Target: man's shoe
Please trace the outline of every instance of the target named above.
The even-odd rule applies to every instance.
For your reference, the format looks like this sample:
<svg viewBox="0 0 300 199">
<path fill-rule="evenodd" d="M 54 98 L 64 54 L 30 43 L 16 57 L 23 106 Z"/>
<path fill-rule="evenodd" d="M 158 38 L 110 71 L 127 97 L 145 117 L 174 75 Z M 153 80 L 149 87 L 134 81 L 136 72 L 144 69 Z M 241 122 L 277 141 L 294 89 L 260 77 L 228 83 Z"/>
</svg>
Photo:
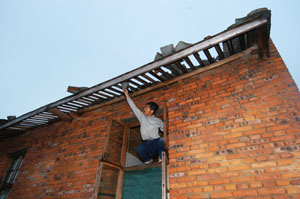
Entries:
<svg viewBox="0 0 300 199">
<path fill-rule="evenodd" d="M 149 160 L 144 162 L 144 164 L 148 165 L 149 164 L 153 162 L 153 159 L 151 159 Z"/>
</svg>

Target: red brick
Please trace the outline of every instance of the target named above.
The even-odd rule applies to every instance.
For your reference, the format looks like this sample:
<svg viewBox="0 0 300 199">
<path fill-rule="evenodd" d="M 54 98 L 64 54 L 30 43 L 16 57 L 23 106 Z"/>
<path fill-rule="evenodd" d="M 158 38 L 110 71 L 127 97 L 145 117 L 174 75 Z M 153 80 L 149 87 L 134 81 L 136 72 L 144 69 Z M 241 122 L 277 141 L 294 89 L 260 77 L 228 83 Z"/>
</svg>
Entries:
<svg viewBox="0 0 300 199">
<path fill-rule="evenodd" d="M 258 189 L 258 193 L 261 195 L 272 195 L 285 194 L 286 192 L 284 188 L 276 187 L 278 188 L 262 188 Z"/>
<path fill-rule="evenodd" d="M 232 192 L 226 191 L 224 192 L 215 192 L 210 194 L 211 198 L 221 198 L 232 197 L 232 195 L 233 197 Z"/>
</svg>

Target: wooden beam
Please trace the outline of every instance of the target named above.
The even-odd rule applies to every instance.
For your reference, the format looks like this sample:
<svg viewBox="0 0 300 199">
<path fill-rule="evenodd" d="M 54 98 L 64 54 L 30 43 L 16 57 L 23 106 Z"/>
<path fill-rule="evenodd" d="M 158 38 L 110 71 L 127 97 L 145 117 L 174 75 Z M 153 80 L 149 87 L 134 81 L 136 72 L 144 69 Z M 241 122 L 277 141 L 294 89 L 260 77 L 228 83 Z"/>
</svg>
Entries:
<svg viewBox="0 0 300 199">
<path fill-rule="evenodd" d="M 131 171 L 138 170 L 142 170 L 146 169 L 159 167 L 161 164 L 162 163 L 156 162 L 152 163 L 147 165 L 143 164 L 135 166 L 130 167 L 126 167 L 125 166 L 124 171 Z"/>
<path fill-rule="evenodd" d="M 58 109 L 56 108 L 52 108 L 47 111 L 55 115 L 56 115 L 63 120 L 69 122 L 71 122 L 73 119 L 71 116 L 64 113 Z"/>
<path fill-rule="evenodd" d="M 161 163 L 162 170 L 161 168 L 162 174 L 162 199 L 167 199 L 168 190 L 167 181 L 168 183 L 167 172 L 167 161 L 168 163 L 167 157 L 165 152 L 163 152 L 162 155 L 162 165 Z"/>
<path fill-rule="evenodd" d="M 167 102 L 165 102 L 164 105 L 164 111 L 163 116 L 164 122 L 163 120 L 164 124 L 164 127 L 163 132 L 164 130 L 163 134 L 164 138 L 165 149 L 168 150 L 169 146 L 168 145 L 169 141 L 168 143 L 168 111 Z"/>
<path fill-rule="evenodd" d="M 209 39 L 201 41 L 183 50 L 168 56 L 162 59 L 149 63 L 129 72 L 102 83 L 94 86 L 90 88 L 75 95 L 72 95 L 52 103 L 44 106 L 33 111 L 23 115 L 5 124 L 0 126 L 0 130 L 8 127 L 20 122 L 25 119 L 42 112 L 66 103 L 67 102 L 75 100 L 89 95 L 100 90 L 110 87 L 122 82 L 127 81 L 131 78 L 147 72 L 172 63 L 196 52 L 212 47 L 221 42 L 237 36 L 241 34 L 245 33 L 251 30 L 266 24 L 268 20 L 264 18 L 260 18 L 249 22 L 232 29 L 222 32 L 216 35 Z"/>
<path fill-rule="evenodd" d="M 92 194 L 92 199 L 97 199 L 99 189 L 101 177 L 103 169 L 103 164 L 100 160 L 97 168 L 97 170 L 96 177 L 94 185 L 94 190 Z"/>
</svg>

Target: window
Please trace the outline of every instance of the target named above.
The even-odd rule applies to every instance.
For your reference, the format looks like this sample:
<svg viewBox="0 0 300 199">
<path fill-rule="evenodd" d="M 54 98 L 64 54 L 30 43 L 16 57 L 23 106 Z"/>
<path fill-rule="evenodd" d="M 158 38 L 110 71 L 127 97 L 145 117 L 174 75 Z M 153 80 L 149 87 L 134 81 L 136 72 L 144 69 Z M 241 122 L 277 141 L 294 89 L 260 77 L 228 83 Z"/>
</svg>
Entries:
<svg viewBox="0 0 300 199">
<path fill-rule="evenodd" d="M 10 162 L 3 180 L 0 185 L 0 199 L 7 199 L 10 192 L 12 187 L 15 182 L 20 169 L 23 163 L 24 158 L 26 151 L 26 149 L 8 155 L 10 160 Z"/>
</svg>

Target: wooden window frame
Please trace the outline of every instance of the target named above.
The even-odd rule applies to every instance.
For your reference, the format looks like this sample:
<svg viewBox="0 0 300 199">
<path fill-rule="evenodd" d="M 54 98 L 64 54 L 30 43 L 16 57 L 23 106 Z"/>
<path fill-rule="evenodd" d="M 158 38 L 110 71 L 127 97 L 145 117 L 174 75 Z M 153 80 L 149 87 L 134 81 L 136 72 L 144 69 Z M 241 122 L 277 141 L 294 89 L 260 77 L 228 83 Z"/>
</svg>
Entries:
<svg viewBox="0 0 300 199">
<path fill-rule="evenodd" d="M 13 153 L 10 153 L 7 155 L 10 160 L 9 166 L 8 166 L 5 174 L 0 184 L 0 198 L 4 192 L 12 189 L 13 185 L 15 182 L 23 163 L 27 149 L 23 149 Z"/>
<path fill-rule="evenodd" d="M 118 175 L 116 192 L 115 197 L 117 199 L 121 199 L 122 195 L 122 190 L 124 171 L 126 171 L 125 165 L 126 159 L 127 143 L 130 129 L 138 124 L 135 122 L 128 124 L 118 120 L 110 119 L 107 131 L 107 135 L 104 143 L 103 158 L 99 161 L 94 188 L 94 191 L 92 195 L 92 199 L 98 199 L 98 193 L 100 184 L 101 176 L 105 165 L 113 169 L 118 171 Z M 124 128 L 124 134 L 122 147 L 121 152 L 121 156 L 120 165 L 114 164 L 106 160 L 106 155 L 108 148 L 109 141 L 111 132 L 112 124 L 114 121 L 120 123 Z M 169 190 L 168 159 L 168 153 L 163 151 L 162 157 L 162 161 L 161 165 L 162 169 L 162 199 L 166 199 L 169 198 Z M 164 131 L 163 134 L 165 144 L 165 148 L 167 152 L 169 147 L 168 144 L 168 112 L 167 103 L 164 103 L 163 112 Z"/>
</svg>

